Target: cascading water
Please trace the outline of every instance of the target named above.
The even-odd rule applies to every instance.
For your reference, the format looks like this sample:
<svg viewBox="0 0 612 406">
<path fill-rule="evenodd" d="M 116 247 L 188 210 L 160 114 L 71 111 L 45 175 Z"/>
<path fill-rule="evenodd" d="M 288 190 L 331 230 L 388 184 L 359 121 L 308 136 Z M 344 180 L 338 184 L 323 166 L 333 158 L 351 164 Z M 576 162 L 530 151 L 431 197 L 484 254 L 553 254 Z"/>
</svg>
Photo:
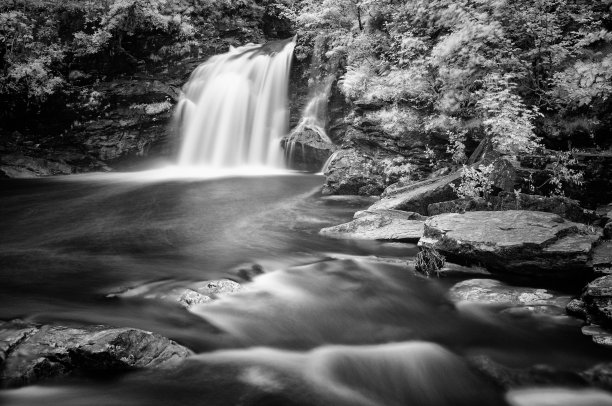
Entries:
<svg viewBox="0 0 612 406">
<path fill-rule="evenodd" d="M 288 127 L 288 86 L 290 65 L 295 43 L 294 39 L 273 42 L 262 45 L 248 45 L 237 48 L 231 48 L 229 52 L 211 58 L 196 69 L 185 86 L 176 111 L 176 118 L 182 141 L 179 158 L 179 167 L 202 166 L 217 168 L 233 168 L 245 166 L 283 168 L 283 155 L 279 139 L 286 134 Z"/>
</svg>

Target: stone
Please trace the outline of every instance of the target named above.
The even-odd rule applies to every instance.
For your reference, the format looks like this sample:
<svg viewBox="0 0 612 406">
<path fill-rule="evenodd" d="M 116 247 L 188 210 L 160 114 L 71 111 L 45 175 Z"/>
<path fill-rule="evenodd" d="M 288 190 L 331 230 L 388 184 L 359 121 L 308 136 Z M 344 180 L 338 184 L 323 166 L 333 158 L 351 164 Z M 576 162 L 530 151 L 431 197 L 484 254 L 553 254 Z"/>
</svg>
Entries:
<svg viewBox="0 0 612 406">
<path fill-rule="evenodd" d="M 17 178 L 28 178 L 32 177 L 70 174 L 74 172 L 73 168 L 64 162 L 53 161 L 42 158 L 36 158 L 29 156 L 14 154 L 0 156 L 0 170 L 5 173 L 8 177 Z"/>
<path fill-rule="evenodd" d="M 107 294 L 107 298 L 120 298 L 124 299 L 137 298 L 141 298 L 177 302 L 187 309 L 198 304 L 211 302 L 221 296 L 241 291 L 243 285 L 228 279 L 219 279 L 192 283 L 186 287 L 178 287 L 174 284 L 169 284 L 164 281 L 158 282 L 153 282 L 133 287 L 125 288 L 120 288 L 113 292 Z M 251 270 L 254 276 L 258 271 L 264 272 L 255 264 Z"/>
<path fill-rule="evenodd" d="M 468 358 L 468 363 L 483 375 L 503 389 L 507 390 L 524 387 L 543 386 L 581 386 L 586 387 L 588 384 L 587 380 L 579 374 L 571 371 L 559 370 L 547 365 L 537 365 L 527 368 L 511 368 L 499 363 L 484 355 L 477 355 Z"/>
<path fill-rule="evenodd" d="M 422 237 L 425 217 L 415 213 L 392 210 L 387 210 L 373 211 L 368 210 L 357 212 L 353 221 L 333 227 L 323 228 L 319 233 L 324 236 L 333 238 L 348 239 L 375 240 L 417 241 Z"/>
<path fill-rule="evenodd" d="M 293 169 L 320 172 L 330 157 L 339 147 L 334 145 L 325 134 L 325 138 L 317 131 L 310 128 L 298 127 L 288 136 L 281 140 L 281 145 L 285 151 L 289 168 Z"/>
<path fill-rule="evenodd" d="M 374 164 L 374 160 L 370 157 L 353 149 L 341 149 L 331 158 L 324 173 L 326 180 L 325 184 L 322 189 L 322 195 L 342 194 L 357 195 L 378 195 L 383 191 L 384 185 L 384 180 L 382 175 L 373 173 Z"/>
<path fill-rule="evenodd" d="M 592 270 L 591 257 L 593 246 L 599 238 L 599 234 L 591 234 L 585 225 L 568 221 L 555 214 L 531 211 L 510 210 L 501 212 L 478 211 L 472 212 L 443 214 L 431 217 L 425 222 L 424 233 L 418 245 L 434 248 L 451 259 L 456 258 L 466 261 L 481 264 L 494 272 L 520 274 L 535 276 L 571 277 L 588 275 Z"/>
<path fill-rule="evenodd" d="M 598 278 L 589 283 L 583 290 L 581 297 L 573 300 L 569 303 L 566 309 L 567 313 L 574 316 L 582 319 L 586 322 L 582 329 L 583 334 L 590 336 L 596 344 L 612 347 L 612 275 L 607 275 Z"/>
<path fill-rule="evenodd" d="M 173 365 L 191 355 L 191 351 L 173 341 L 154 333 L 131 328 L 116 328 L 105 326 L 68 327 L 55 325 L 39 325 L 17 321 L 0 323 L 0 352 L 2 356 L 0 366 L 0 387 L 16 387 L 31 384 L 47 378 L 89 371 L 121 371 L 139 368 L 158 368 Z"/>
<path fill-rule="evenodd" d="M 406 186 L 391 186 L 386 189 L 382 196 L 381 200 L 370 207 L 370 210 L 389 210 L 387 209 L 410 211 L 424 215 L 428 215 L 427 209 L 430 204 L 455 199 L 456 195 L 450 184 L 459 184 L 461 176 L 460 172 L 454 172 L 449 175 L 437 178 L 432 178 Z"/>
<path fill-rule="evenodd" d="M 604 275 L 612 273 L 612 241 L 608 240 L 606 241 L 602 241 L 594 248 L 592 256 L 592 262 L 596 273 Z"/>
<path fill-rule="evenodd" d="M 604 237 L 607 239 L 612 239 L 612 221 L 609 221 L 604 227 Z"/>
<path fill-rule="evenodd" d="M 602 363 L 594 366 L 582 372 L 580 375 L 587 381 L 592 385 L 612 392 L 612 363 Z"/>
<path fill-rule="evenodd" d="M 592 223 L 599 217 L 589 213 L 583 209 L 577 201 L 561 196 L 550 196 L 532 195 L 520 193 L 516 194 L 514 193 L 502 192 L 496 196 L 492 196 L 487 200 L 480 198 L 463 198 L 442 202 L 430 204 L 427 209 L 430 216 L 446 213 L 462 213 L 468 211 L 490 211 L 523 210 L 537 211 L 554 213 L 566 219 L 576 222 L 588 223 Z"/>
<path fill-rule="evenodd" d="M 452 301 L 457 302 L 467 302 L 490 305 L 496 305 L 515 308 L 511 313 L 516 314 L 523 312 L 552 315 L 562 315 L 565 313 L 564 309 L 570 300 L 569 296 L 560 295 L 552 291 L 527 287 L 521 287 L 509 286 L 500 281 L 491 279 L 470 279 L 458 283 L 451 288 L 449 294 Z M 514 311 L 516 309 L 521 311 Z"/>
<path fill-rule="evenodd" d="M 611 348 L 612 348 L 612 333 L 609 331 L 595 324 L 591 324 L 589 325 L 583 326 L 581 330 L 584 335 L 590 336 L 594 343 Z"/>
</svg>

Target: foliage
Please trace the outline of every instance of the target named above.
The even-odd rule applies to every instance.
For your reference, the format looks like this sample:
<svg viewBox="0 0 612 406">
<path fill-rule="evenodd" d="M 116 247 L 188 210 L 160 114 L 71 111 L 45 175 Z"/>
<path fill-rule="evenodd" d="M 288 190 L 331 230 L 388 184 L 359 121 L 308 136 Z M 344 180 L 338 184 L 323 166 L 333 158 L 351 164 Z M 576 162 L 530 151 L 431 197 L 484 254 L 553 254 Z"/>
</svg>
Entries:
<svg viewBox="0 0 612 406">
<path fill-rule="evenodd" d="M 390 158 L 385 159 L 382 161 L 383 173 L 385 176 L 385 184 L 387 185 L 402 181 L 410 181 L 415 169 L 413 165 L 403 157 L 397 157 L 392 159 Z"/>
<path fill-rule="evenodd" d="M 347 98 L 354 101 L 385 103 L 399 110 L 417 108 L 425 118 L 422 126 L 439 134 L 467 131 L 474 138 L 490 137 L 499 153 L 514 155 L 533 152 L 543 142 L 549 146 L 560 146 L 561 137 L 570 137 L 576 122 L 583 123 L 589 133 L 609 133 L 610 121 L 609 110 L 612 91 L 612 39 L 609 3 L 581 0 L 489 1 L 413 0 L 402 2 L 391 0 L 370 1 L 348 0 L 330 1 L 305 0 L 298 3 L 296 29 L 301 40 L 299 54 L 301 58 L 312 56 L 318 69 L 336 70 L 340 66 L 347 65 L 338 86 Z M 438 117 L 447 117 L 459 125 L 450 128 L 438 127 Z M 448 147 L 452 157 L 460 144 L 453 138 Z M 459 152 L 454 161 L 461 161 Z"/>
<path fill-rule="evenodd" d="M 539 147 L 539 139 L 534 132 L 535 127 L 534 120 L 539 114 L 536 107 L 529 109 L 523 103 L 520 97 L 514 93 L 515 85 L 509 81 L 508 75 L 503 77 L 493 74 L 485 78 L 486 87 L 483 96 L 477 103 L 485 117 L 483 124 L 486 133 L 493 141 L 498 151 L 505 154 L 517 156 L 522 153 L 531 153 Z"/>
<path fill-rule="evenodd" d="M 493 164 L 489 165 L 479 165 L 477 168 L 464 165 L 463 166 L 460 185 L 456 186 L 452 183 L 451 186 L 456 193 L 461 198 L 476 198 L 481 197 L 487 200 L 492 190 L 492 186 L 491 175 L 494 168 Z"/>
<path fill-rule="evenodd" d="M 447 153 L 451 154 L 451 158 L 454 163 L 463 164 L 467 159 L 465 152 L 466 147 L 465 144 L 467 133 L 468 132 L 465 130 L 457 132 L 446 131 L 449 138 L 449 143 L 447 147 Z"/>
<path fill-rule="evenodd" d="M 434 273 L 439 277 L 439 270 L 445 267 L 446 261 L 445 257 L 441 254 L 434 248 L 430 247 L 421 247 L 415 259 L 415 269 L 420 272 L 424 274 L 428 277 Z"/>
<path fill-rule="evenodd" d="M 563 187 L 566 185 L 572 185 L 579 186 L 583 184 L 583 173 L 571 167 L 578 163 L 571 151 L 565 152 L 557 151 L 553 157 L 554 160 L 551 166 L 552 173 L 547 181 L 549 183 L 554 187 L 550 194 L 553 195 L 564 196 L 564 191 Z"/>
</svg>

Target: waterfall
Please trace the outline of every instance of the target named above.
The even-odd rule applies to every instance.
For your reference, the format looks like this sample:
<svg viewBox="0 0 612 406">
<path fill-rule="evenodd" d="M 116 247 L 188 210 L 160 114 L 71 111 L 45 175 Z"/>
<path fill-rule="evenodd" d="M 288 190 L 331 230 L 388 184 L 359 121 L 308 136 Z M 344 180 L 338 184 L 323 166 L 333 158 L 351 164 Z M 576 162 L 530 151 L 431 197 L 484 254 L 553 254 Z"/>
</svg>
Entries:
<svg viewBox="0 0 612 406">
<path fill-rule="evenodd" d="M 248 45 L 237 48 L 230 48 L 229 52 L 211 58 L 196 69 L 185 86 L 176 110 L 175 117 L 182 142 L 179 157 L 179 165 L 184 167 L 199 166 L 218 168 L 230 168 L 248 166 L 283 168 L 284 162 L 280 140 L 288 131 L 288 86 L 290 65 L 295 43 L 294 39 L 272 42 L 262 45 Z"/>
</svg>

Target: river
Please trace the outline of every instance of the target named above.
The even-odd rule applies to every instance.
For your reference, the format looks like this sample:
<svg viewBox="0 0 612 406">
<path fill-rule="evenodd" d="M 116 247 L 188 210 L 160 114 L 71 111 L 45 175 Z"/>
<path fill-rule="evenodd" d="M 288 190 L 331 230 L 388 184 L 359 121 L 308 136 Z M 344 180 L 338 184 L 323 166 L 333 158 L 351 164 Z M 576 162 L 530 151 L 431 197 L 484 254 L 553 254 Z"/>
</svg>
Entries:
<svg viewBox="0 0 612 406">
<path fill-rule="evenodd" d="M 517 369 L 544 363 L 564 370 L 579 371 L 612 357 L 581 335 L 578 323 L 564 318 L 501 315 L 496 309 L 457 309 L 446 299 L 447 291 L 458 278 L 424 278 L 404 265 L 417 251 L 415 244 L 332 240 L 317 235 L 320 228 L 348 221 L 354 212 L 367 206 L 365 202 L 321 197 L 322 176 L 289 172 L 272 175 L 230 175 L 208 178 L 161 176 L 152 173 L 100 174 L 17 180 L 0 180 L 0 320 L 19 318 L 40 323 L 97 324 L 135 327 L 165 335 L 199 353 L 177 369 L 58 379 L 25 388 L 0 392 L 0 401 L 6 405 L 191 405 L 288 405 L 499 404 L 501 392 L 465 368 L 465 358 L 483 355 Z M 139 295 L 118 298 L 111 293 L 141 287 L 161 292 L 197 281 L 229 278 L 240 281 L 238 270 L 259 264 L 266 272 L 244 284 L 246 291 L 188 310 L 175 303 Z"/>
</svg>

